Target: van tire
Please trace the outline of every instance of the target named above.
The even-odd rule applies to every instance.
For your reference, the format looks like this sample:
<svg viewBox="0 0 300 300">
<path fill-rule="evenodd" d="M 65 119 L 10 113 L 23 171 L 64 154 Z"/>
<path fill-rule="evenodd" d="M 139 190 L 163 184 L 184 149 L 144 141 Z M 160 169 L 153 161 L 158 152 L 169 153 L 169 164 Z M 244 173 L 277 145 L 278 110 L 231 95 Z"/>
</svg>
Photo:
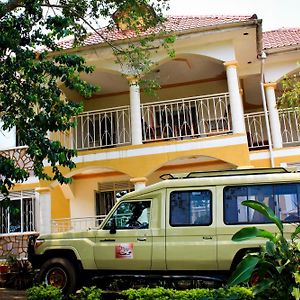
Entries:
<svg viewBox="0 0 300 300">
<path fill-rule="evenodd" d="M 63 258 L 52 258 L 44 262 L 44 263 L 41 267 L 38 277 L 38 282 L 53 286 L 62 289 L 63 294 L 67 295 L 72 293 L 76 291 L 77 284 L 78 278 L 75 266 L 67 259 Z"/>
</svg>

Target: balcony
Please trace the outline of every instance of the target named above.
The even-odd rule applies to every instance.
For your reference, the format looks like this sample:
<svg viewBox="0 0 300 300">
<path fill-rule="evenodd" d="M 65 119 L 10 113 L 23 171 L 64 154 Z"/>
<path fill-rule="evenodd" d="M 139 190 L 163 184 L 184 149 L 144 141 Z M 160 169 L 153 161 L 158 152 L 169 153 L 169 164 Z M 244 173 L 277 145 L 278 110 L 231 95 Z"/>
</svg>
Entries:
<svg viewBox="0 0 300 300">
<path fill-rule="evenodd" d="M 265 116 L 264 112 L 256 112 L 254 113 L 245 114 L 245 122 L 249 148 L 251 150 L 256 150 L 268 148 L 268 139 L 266 125 Z M 296 146 L 300 145 L 300 135 L 299 130 L 300 114 L 298 108 L 294 109 L 279 109 L 279 116 L 281 131 L 283 146 L 285 147 L 292 146 Z"/>
<path fill-rule="evenodd" d="M 157 102 L 146 103 L 141 105 L 141 120 L 143 143 L 167 140 L 178 140 L 188 138 L 199 138 L 211 136 L 230 134 L 232 131 L 229 98 L 228 93 L 217 94 L 193 97 Z M 78 150 L 88 150 L 92 149 L 118 147 L 131 144 L 130 106 L 124 106 L 111 109 L 98 110 L 85 112 L 76 117 L 77 126 L 73 129 L 65 133 L 55 132 L 50 133 L 51 140 L 58 140 L 65 146 L 69 148 L 75 148 Z M 268 139 L 264 111 L 244 114 L 249 150 L 268 149 Z M 298 109 L 279 109 L 279 115 L 283 145 L 286 146 L 296 146 L 300 145 L 300 135 L 299 131 L 300 121 L 300 114 Z M 26 147 L 17 147 L 12 149 L 0 150 L 1 155 L 12 158 L 19 166 L 24 167 L 32 173 L 32 163 L 26 153 Z"/>
<path fill-rule="evenodd" d="M 143 140 L 144 143 L 157 141 L 190 138 L 197 138 L 215 135 L 227 134 L 231 132 L 230 116 L 229 93 L 222 93 L 220 94 L 192 97 L 158 102 L 146 103 L 141 105 L 141 121 Z M 63 145 L 81 150 L 115 147 L 131 144 L 130 106 L 124 106 L 117 108 L 85 112 L 76 117 L 77 127 L 69 132 L 63 134 L 59 133 L 51 133 L 52 140 L 59 140 Z"/>
</svg>

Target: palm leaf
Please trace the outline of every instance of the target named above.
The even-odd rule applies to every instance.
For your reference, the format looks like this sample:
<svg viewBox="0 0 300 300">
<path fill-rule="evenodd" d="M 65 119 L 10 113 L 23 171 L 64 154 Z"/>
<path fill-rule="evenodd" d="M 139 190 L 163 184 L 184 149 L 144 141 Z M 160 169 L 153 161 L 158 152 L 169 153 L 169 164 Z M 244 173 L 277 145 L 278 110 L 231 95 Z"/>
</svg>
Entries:
<svg viewBox="0 0 300 300">
<path fill-rule="evenodd" d="M 240 284 L 240 283 L 248 281 L 250 278 L 252 273 L 260 259 L 256 256 L 249 255 L 239 263 L 236 269 L 233 273 L 229 279 L 227 283 L 228 286 L 232 286 Z"/>
<path fill-rule="evenodd" d="M 281 234 L 283 234 L 283 225 L 280 219 L 277 217 L 272 209 L 263 203 L 257 201 L 251 200 L 245 200 L 247 201 L 243 201 L 242 204 L 251 208 L 259 212 L 271 221 L 274 222 L 280 231 Z"/>
<path fill-rule="evenodd" d="M 257 228 L 258 227 L 247 227 L 240 230 L 233 235 L 232 240 L 237 242 L 246 240 L 259 237 L 266 238 L 275 243 L 276 241 L 276 236 L 270 232 L 266 230 Z"/>
<path fill-rule="evenodd" d="M 292 240 L 295 239 L 300 232 L 300 225 L 298 225 L 293 233 L 292 232 L 291 238 Z"/>
</svg>

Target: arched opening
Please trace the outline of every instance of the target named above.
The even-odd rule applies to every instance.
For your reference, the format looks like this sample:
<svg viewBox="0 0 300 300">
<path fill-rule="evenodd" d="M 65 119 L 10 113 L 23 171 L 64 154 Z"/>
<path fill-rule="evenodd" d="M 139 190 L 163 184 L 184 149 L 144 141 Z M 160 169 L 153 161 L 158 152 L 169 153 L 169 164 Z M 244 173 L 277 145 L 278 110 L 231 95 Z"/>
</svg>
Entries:
<svg viewBox="0 0 300 300">
<path fill-rule="evenodd" d="M 169 161 L 160 166 L 155 170 L 148 176 L 148 183 L 151 184 L 160 181 L 162 175 L 167 174 L 175 175 L 181 177 L 186 175 L 191 172 L 200 171 L 206 171 L 225 170 L 234 169 L 237 167 L 232 163 L 224 161 L 218 158 L 201 155 L 193 155 L 191 156 L 182 156 L 175 159 Z"/>
</svg>

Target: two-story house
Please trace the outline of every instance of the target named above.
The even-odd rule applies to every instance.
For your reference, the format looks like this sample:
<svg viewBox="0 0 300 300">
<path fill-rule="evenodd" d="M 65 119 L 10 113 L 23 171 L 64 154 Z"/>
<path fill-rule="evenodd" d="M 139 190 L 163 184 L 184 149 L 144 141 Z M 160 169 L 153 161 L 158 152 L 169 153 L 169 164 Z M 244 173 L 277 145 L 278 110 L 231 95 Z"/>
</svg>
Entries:
<svg viewBox="0 0 300 300">
<path fill-rule="evenodd" d="M 161 49 L 154 49 L 152 58 L 156 63 L 148 78 L 157 80 L 161 86 L 156 97 L 147 96 L 140 87 L 136 78 L 116 64 L 111 48 L 96 32 L 88 37 L 81 48 L 72 49 L 70 40 L 63 43 L 65 51 L 74 51 L 84 57 L 88 64 L 96 66 L 95 72 L 83 79 L 102 87 L 100 91 L 85 101 L 72 91 L 64 90 L 65 96 L 84 103 L 84 112 L 77 117 L 77 127 L 69 133 L 51 135 L 53 139 L 59 139 L 63 144 L 78 149 L 78 155 L 75 159 L 77 166 L 73 171 L 64 170 L 64 174 L 73 179 L 70 185 L 61 185 L 56 182 L 41 182 L 33 176 L 25 183 L 16 185 L 11 195 L 14 207 L 19 208 L 20 214 L 12 216 L 2 208 L 0 218 L 0 256 L 12 250 L 22 253 L 26 238 L 30 232 L 48 232 L 60 230 L 70 230 L 97 225 L 119 197 L 126 192 L 160 181 L 161 174 L 242 168 L 277 167 L 300 163 L 299 113 L 292 109 L 281 109 L 276 106 L 276 100 L 282 92 L 281 80 L 287 75 L 298 75 L 300 56 L 300 29 L 282 29 L 262 33 L 262 20 L 254 16 L 190 16 L 168 17 L 165 30 L 178 36 L 173 46 L 177 57 L 171 58 Z M 26 147 L 18 145 L 15 131 L 0 133 L 1 154 L 9 155 L 30 169 L 31 165 L 26 156 Z M 118 45 L 128 44 L 128 37 L 123 31 L 115 29 L 107 33 L 104 29 L 100 29 L 101 36 L 105 36 Z"/>
</svg>

